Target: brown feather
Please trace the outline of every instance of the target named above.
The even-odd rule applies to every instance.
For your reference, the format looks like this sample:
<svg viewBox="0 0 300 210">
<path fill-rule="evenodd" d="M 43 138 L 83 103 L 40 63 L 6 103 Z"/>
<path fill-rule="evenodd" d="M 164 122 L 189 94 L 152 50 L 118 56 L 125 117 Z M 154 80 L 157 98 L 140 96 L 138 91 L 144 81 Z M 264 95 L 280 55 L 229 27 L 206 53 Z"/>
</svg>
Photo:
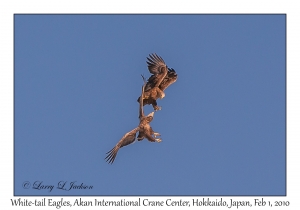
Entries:
<svg viewBox="0 0 300 210">
<path fill-rule="evenodd" d="M 121 139 L 116 145 L 115 147 L 105 154 L 108 154 L 105 159 L 110 163 L 112 164 L 114 161 L 117 155 L 118 150 L 122 147 L 125 146 L 126 146 L 134 142 L 135 140 L 136 134 L 139 130 L 140 128 L 138 127 L 125 134 Z"/>
<path fill-rule="evenodd" d="M 106 153 L 107 155 L 105 158 L 108 163 L 112 164 L 114 161 L 120 148 L 124 146 L 126 146 L 134 142 L 136 138 L 136 134 L 139 130 L 138 140 L 141 141 L 145 136 L 149 141 L 154 142 L 155 142 L 155 138 L 151 135 L 155 133 L 154 132 L 149 123 L 153 120 L 153 114 L 155 113 L 151 113 L 147 116 L 144 115 L 143 106 L 143 100 L 144 90 L 146 83 L 146 81 L 143 76 L 142 76 L 144 80 L 144 84 L 142 88 L 142 92 L 140 97 L 139 116 L 140 122 L 138 127 L 125 134 L 117 144 L 110 151 Z"/>
<path fill-rule="evenodd" d="M 163 91 L 167 88 L 177 80 L 177 74 L 175 70 L 167 67 L 164 61 L 161 57 L 154 53 L 149 55 L 146 62 L 148 65 L 149 72 L 152 73 L 151 77 L 149 78 L 145 87 L 145 92 L 143 102 L 143 106 L 151 103 L 155 111 L 162 109 L 157 105 L 157 104 L 156 100 L 159 98 L 163 98 L 165 94 Z M 140 98 L 139 97 L 138 102 L 140 102 Z"/>
</svg>

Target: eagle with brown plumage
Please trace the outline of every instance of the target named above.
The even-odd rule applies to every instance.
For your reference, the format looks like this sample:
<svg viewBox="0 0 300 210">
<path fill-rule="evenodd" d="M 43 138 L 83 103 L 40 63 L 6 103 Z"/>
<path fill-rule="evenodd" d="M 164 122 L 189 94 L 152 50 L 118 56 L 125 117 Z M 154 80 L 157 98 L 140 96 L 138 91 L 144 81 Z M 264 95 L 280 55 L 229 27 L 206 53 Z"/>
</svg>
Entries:
<svg viewBox="0 0 300 210">
<path fill-rule="evenodd" d="M 155 54 L 150 54 L 148 58 L 147 56 L 147 61 L 149 71 L 152 75 L 151 76 L 148 80 L 145 89 L 144 97 L 143 101 L 143 105 L 149 104 L 150 105 L 151 103 L 155 111 L 160 110 L 162 108 L 158 106 L 156 101 L 159 97 L 161 99 L 165 97 L 165 95 L 164 90 L 172 84 L 177 81 L 177 74 L 175 70 L 171 68 L 168 68 L 164 61 L 161 57 L 154 53 Z M 140 98 L 138 98 L 137 102 L 140 102 Z"/>
<path fill-rule="evenodd" d="M 156 137 L 161 135 L 160 134 L 156 132 L 155 133 L 149 123 L 153 120 L 154 112 L 152 112 L 146 116 L 144 115 L 143 106 L 143 102 L 144 90 L 146 85 L 146 81 L 143 76 L 144 81 L 144 85 L 142 87 L 142 93 L 140 97 L 139 114 L 139 118 L 140 122 L 138 126 L 134 129 L 124 135 L 121 139 L 116 145 L 113 149 L 106 153 L 107 154 L 106 158 L 105 158 L 107 162 L 112 164 L 114 161 L 117 155 L 118 151 L 121 147 L 126 146 L 134 142 L 135 141 L 137 132 L 139 132 L 137 139 L 139 141 L 143 140 L 145 138 L 151 142 L 159 142 L 163 141 L 159 138 Z"/>
</svg>

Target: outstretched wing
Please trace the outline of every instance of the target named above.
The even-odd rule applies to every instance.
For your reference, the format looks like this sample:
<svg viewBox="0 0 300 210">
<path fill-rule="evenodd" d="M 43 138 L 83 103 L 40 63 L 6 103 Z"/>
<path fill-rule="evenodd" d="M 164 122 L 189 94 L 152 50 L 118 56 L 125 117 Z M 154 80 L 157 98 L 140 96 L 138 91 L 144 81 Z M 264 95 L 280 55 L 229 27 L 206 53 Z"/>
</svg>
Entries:
<svg viewBox="0 0 300 210">
<path fill-rule="evenodd" d="M 159 87 L 163 92 L 168 86 L 169 86 L 175 82 L 176 82 L 177 78 L 177 74 L 175 70 L 172 68 L 168 68 L 168 72 L 167 74 L 161 83 Z"/>
<path fill-rule="evenodd" d="M 149 71 L 153 74 L 149 79 L 147 84 L 145 88 L 145 92 L 146 91 L 154 87 L 158 87 L 161 83 L 167 74 L 168 70 L 167 71 L 167 67 L 164 61 L 161 57 L 154 53 L 155 54 L 150 54 L 147 58 L 148 61 L 147 62 Z"/>
<path fill-rule="evenodd" d="M 151 73 L 155 75 L 156 74 L 162 74 L 160 73 L 165 72 L 167 71 L 167 67 L 164 61 L 161 57 L 154 53 L 153 54 L 149 54 L 149 58 L 148 56 L 147 59 L 149 61 L 146 61 L 148 65 L 148 68 L 150 72 Z"/>
<path fill-rule="evenodd" d="M 105 158 L 107 162 L 112 164 L 114 161 L 117 155 L 118 151 L 121 147 L 126 146 L 134 142 L 136 137 L 136 133 L 139 131 L 139 127 L 136 128 L 129 132 L 124 135 L 121 140 L 117 143 L 115 147 L 105 154 L 108 154 Z"/>
</svg>

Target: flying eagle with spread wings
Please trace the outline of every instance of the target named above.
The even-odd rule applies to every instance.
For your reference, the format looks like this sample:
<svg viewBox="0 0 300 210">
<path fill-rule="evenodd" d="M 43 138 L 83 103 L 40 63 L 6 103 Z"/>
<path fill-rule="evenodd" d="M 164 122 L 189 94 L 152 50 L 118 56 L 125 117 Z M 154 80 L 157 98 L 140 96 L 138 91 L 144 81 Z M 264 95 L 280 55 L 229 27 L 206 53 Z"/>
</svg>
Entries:
<svg viewBox="0 0 300 210">
<path fill-rule="evenodd" d="M 143 99 L 144 91 L 146 84 L 144 77 L 143 76 L 144 81 L 144 85 L 142 87 L 142 93 L 140 97 L 139 114 L 139 118 L 140 122 L 138 126 L 134 129 L 124 135 L 121 139 L 115 146 L 115 147 L 108 152 L 105 154 L 107 154 L 106 158 L 105 158 L 107 162 L 112 164 L 114 161 L 117 155 L 118 151 L 121 147 L 126 146 L 134 142 L 135 141 L 137 132 L 139 132 L 137 139 L 139 141 L 143 140 L 145 138 L 151 142 L 159 142 L 163 141 L 159 138 L 156 137 L 161 135 L 157 132 L 154 132 L 151 126 L 150 127 L 150 122 L 153 120 L 154 112 L 152 112 L 146 116 L 144 115 L 143 106 Z"/>
<path fill-rule="evenodd" d="M 150 54 L 147 58 L 148 61 L 146 61 L 148 65 L 149 72 L 153 75 L 149 78 L 145 87 L 144 99 L 143 100 L 143 105 L 149 104 L 153 104 L 152 105 L 155 111 L 160 110 L 162 108 L 158 106 L 156 101 L 159 97 L 161 99 L 165 97 L 165 95 L 164 90 L 172 84 L 177 81 L 177 75 L 176 71 L 172 68 L 168 68 L 164 61 L 161 57 L 154 53 Z M 140 102 L 140 98 L 138 98 L 137 102 Z"/>
</svg>

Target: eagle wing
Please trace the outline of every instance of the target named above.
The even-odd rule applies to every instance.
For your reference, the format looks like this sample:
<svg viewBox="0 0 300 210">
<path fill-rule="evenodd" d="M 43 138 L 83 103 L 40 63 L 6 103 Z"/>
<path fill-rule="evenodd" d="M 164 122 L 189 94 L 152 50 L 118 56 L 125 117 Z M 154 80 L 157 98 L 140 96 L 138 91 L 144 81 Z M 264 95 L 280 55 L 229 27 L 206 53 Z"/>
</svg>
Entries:
<svg viewBox="0 0 300 210">
<path fill-rule="evenodd" d="M 121 147 L 126 146 L 134 142 L 136 137 L 136 133 L 138 132 L 140 128 L 138 127 L 137 127 L 124 135 L 121 139 L 116 145 L 115 147 L 105 154 L 108 154 L 105 159 L 106 159 L 107 162 L 112 164 L 114 161 L 117 155 L 118 151 Z"/>
<path fill-rule="evenodd" d="M 118 151 L 121 147 L 126 146 L 134 142 L 136 137 L 136 134 L 139 130 L 140 132 L 140 127 L 137 127 L 124 135 L 121 139 L 116 145 L 115 147 L 105 154 L 109 154 L 105 158 L 107 162 L 112 164 L 114 161 L 117 155 Z M 144 90 L 146 83 L 146 81 L 142 74 L 142 77 L 144 81 L 144 83 L 142 87 L 142 90 L 140 98 L 139 114 L 139 118 L 142 119 L 144 117 L 143 106 L 143 98 Z"/>
<path fill-rule="evenodd" d="M 162 74 L 160 73 L 165 72 L 167 71 L 167 67 L 164 61 L 161 57 L 154 53 L 153 54 L 149 54 L 149 58 L 148 56 L 147 59 L 149 61 L 146 61 L 148 65 L 148 68 L 150 72 L 151 73 L 155 75 L 158 74 Z"/>
<path fill-rule="evenodd" d="M 163 91 L 177 80 L 177 75 L 176 71 L 172 68 L 168 68 L 168 72 L 166 76 L 161 83 L 159 87 L 162 91 Z"/>
<path fill-rule="evenodd" d="M 145 88 L 145 91 L 147 91 L 153 88 L 154 87 L 158 87 L 161 83 L 167 74 L 168 70 L 166 65 L 164 61 L 161 57 L 154 53 L 155 54 L 150 54 L 147 58 L 148 61 L 145 62 L 147 62 L 149 71 L 153 74 L 149 79 Z"/>
</svg>

